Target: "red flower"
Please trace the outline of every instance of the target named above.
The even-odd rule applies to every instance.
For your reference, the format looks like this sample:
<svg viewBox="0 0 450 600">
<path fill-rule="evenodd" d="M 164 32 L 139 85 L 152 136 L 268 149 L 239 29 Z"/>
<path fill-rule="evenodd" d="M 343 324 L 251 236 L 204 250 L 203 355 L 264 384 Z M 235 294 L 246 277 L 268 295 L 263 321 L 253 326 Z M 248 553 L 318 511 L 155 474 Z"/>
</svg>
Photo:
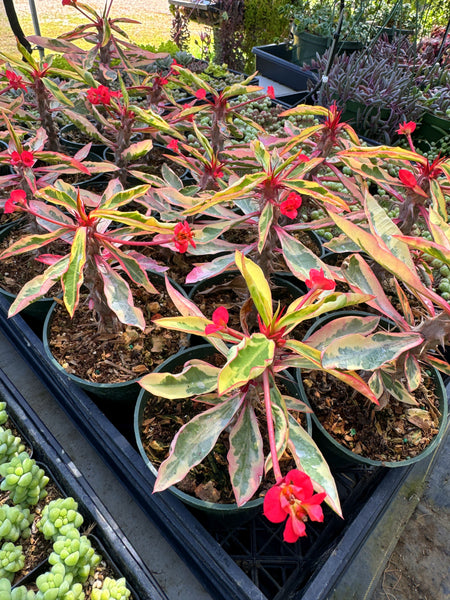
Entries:
<svg viewBox="0 0 450 600">
<path fill-rule="evenodd" d="M 204 99 L 206 96 L 206 90 L 202 88 L 195 92 L 195 97 L 200 100 Z"/>
<path fill-rule="evenodd" d="M 168 143 L 167 148 L 174 151 L 174 152 L 178 152 L 179 151 L 178 144 L 178 140 L 174 139 L 173 139 Z"/>
<path fill-rule="evenodd" d="M 10 197 L 5 201 L 4 210 L 6 214 L 15 212 L 16 208 L 25 203 L 26 197 L 26 192 L 21 189 L 11 191 Z"/>
<path fill-rule="evenodd" d="M 220 305 L 213 313 L 212 318 L 213 324 L 210 324 L 205 327 L 205 334 L 207 335 L 219 331 L 223 331 L 227 326 L 229 319 L 229 314 L 226 308 Z"/>
<path fill-rule="evenodd" d="M 411 121 L 406 123 L 406 121 L 402 124 L 400 124 L 399 128 L 396 132 L 401 135 L 401 134 L 408 135 L 412 134 L 415 131 L 416 127 L 416 123 Z"/>
<path fill-rule="evenodd" d="M 264 515 L 270 522 L 281 523 L 287 518 L 287 522 L 283 534 L 284 541 L 292 543 L 296 542 L 299 537 L 306 535 L 305 521 L 309 518 L 313 521 L 323 522 L 323 513 L 320 504 L 326 496 L 326 492 L 314 494 L 313 486 L 310 477 L 297 469 L 293 469 L 282 479 L 266 493 L 264 500 Z"/>
<path fill-rule="evenodd" d="M 300 195 L 292 191 L 287 197 L 280 205 L 280 212 L 284 215 L 293 220 L 297 215 L 298 210 L 302 203 L 302 199 Z"/>
<path fill-rule="evenodd" d="M 275 99 L 275 94 L 273 86 L 269 85 L 267 88 L 267 94 L 271 99 Z"/>
<path fill-rule="evenodd" d="M 196 247 L 191 230 L 189 225 L 186 221 L 184 222 L 180 222 L 175 226 L 173 240 L 175 244 L 176 249 L 181 253 L 185 253 L 187 251 L 189 244 L 194 248 Z"/>
<path fill-rule="evenodd" d="M 62 5 L 65 6 L 70 5 L 72 4 L 72 0 L 62 0 Z"/>
<path fill-rule="evenodd" d="M 20 153 L 18 151 L 14 151 L 11 153 L 10 162 L 11 165 L 21 165 L 27 167 L 32 167 L 35 161 L 34 158 L 33 153 L 25 150 Z"/>
<path fill-rule="evenodd" d="M 414 189 L 417 185 L 417 181 L 413 173 L 405 169 L 400 169 L 399 172 L 399 178 L 404 185 L 412 189 Z"/>
<path fill-rule="evenodd" d="M 20 88 L 24 90 L 25 91 L 27 91 L 27 88 L 23 81 L 22 77 L 14 72 L 13 71 L 5 70 L 5 74 L 8 80 L 9 85 L 12 89 L 16 90 Z"/>
<path fill-rule="evenodd" d="M 310 289 L 321 290 L 334 290 L 336 285 L 334 281 L 325 277 L 324 274 L 323 269 L 318 270 L 316 269 L 311 269 L 309 273 L 309 279 L 306 279 L 305 282 L 306 286 Z"/>
<path fill-rule="evenodd" d="M 88 90 L 87 95 L 88 100 L 94 105 L 102 104 L 105 105 L 109 105 L 112 97 L 120 97 L 122 92 L 116 91 L 111 91 L 107 86 L 99 85 L 97 89 L 92 87 Z"/>
<path fill-rule="evenodd" d="M 310 158 L 306 155 L 302 153 L 300 153 L 297 157 L 295 162 L 299 164 L 309 162 L 310 160 Z"/>
<path fill-rule="evenodd" d="M 176 60 L 177 59 L 173 59 L 170 69 L 173 73 L 178 73 L 178 67 L 182 67 L 181 66 Z"/>
</svg>

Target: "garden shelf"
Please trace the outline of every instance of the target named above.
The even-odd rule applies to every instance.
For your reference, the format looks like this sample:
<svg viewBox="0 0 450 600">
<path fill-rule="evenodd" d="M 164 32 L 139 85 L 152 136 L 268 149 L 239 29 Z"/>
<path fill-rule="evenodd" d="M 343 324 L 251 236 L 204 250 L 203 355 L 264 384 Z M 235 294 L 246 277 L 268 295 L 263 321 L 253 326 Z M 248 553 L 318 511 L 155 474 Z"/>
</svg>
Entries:
<svg viewBox="0 0 450 600">
<path fill-rule="evenodd" d="M 385 535 L 390 544 L 393 538 L 392 511 L 399 510 L 399 502 L 408 495 L 405 489 L 418 491 L 430 463 L 428 459 L 401 469 L 378 469 L 357 468 L 334 473 L 342 501 L 345 521 L 327 509 L 324 524 L 307 523 L 308 538 L 302 538 L 295 544 L 283 544 L 282 539 L 283 524 L 275 526 L 260 516 L 241 526 L 225 531 L 207 531 L 197 518 L 169 492 L 151 495 L 154 478 L 137 452 L 132 437 L 132 409 L 128 422 L 119 414 L 100 409 L 91 398 L 55 369 L 45 355 L 41 339 L 20 316 L 6 319 L 8 304 L 0 297 L 0 328 L 47 387 L 57 401 L 158 528 L 215 600 L 348 600 L 362 598 L 374 579 L 374 569 L 380 569 L 380 556 L 372 542 L 378 542 Z M 138 579 L 141 567 L 138 558 L 128 555 L 127 578 L 135 571 Z M 107 550 L 115 550 L 109 536 Z M 83 490 L 81 496 L 88 500 L 89 491 Z M 400 508 L 403 520 L 406 510 L 403 504 Z M 25 411 L 20 407 L 20 417 L 25 419 Z M 122 540 L 117 548 L 124 548 Z"/>
<path fill-rule="evenodd" d="M 100 551 L 106 560 L 111 560 L 113 569 L 126 578 L 128 587 L 132 590 L 133 600 L 169 600 L 147 566 L 142 561 L 121 530 L 117 523 L 68 455 L 50 431 L 4 373 L 0 369 L 0 400 L 6 402 L 8 414 L 19 430 L 21 437 L 31 445 L 33 452 L 33 457 L 66 496 L 74 497 L 87 523 L 95 523 L 94 532 Z M 40 565 L 18 583 L 22 585 L 27 581 L 33 581 L 42 565 Z"/>
</svg>

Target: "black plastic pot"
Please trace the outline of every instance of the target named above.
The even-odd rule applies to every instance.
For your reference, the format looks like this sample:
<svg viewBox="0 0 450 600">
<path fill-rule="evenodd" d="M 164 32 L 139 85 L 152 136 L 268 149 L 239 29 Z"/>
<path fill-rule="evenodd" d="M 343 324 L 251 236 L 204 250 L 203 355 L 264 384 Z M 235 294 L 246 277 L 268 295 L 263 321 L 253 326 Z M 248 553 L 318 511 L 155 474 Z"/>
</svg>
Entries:
<svg viewBox="0 0 450 600">
<path fill-rule="evenodd" d="M 322 425 L 320 421 L 313 412 L 311 416 L 314 427 L 314 437 L 330 465 L 340 468 L 355 466 L 372 467 L 385 467 L 394 468 L 403 467 L 425 459 L 433 453 L 440 443 L 445 433 L 448 419 L 448 402 L 444 384 L 439 372 L 435 369 L 430 369 L 436 386 L 436 393 L 439 399 L 440 423 L 438 434 L 434 437 L 432 441 L 420 454 L 406 460 L 398 461 L 383 461 L 371 459 L 362 455 L 356 454 L 336 440 Z M 324 325 L 334 319 L 347 316 L 374 316 L 373 314 L 360 311 L 344 311 L 323 315 L 314 323 L 306 334 L 306 339 Z M 311 403 L 306 393 L 303 383 L 301 370 L 297 370 L 297 377 L 302 399 L 311 408 Z"/>
<path fill-rule="evenodd" d="M 331 47 L 332 38 L 317 35 L 304 31 L 298 32 L 294 26 L 293 36 L 294 40 L 293 61 L 302 67 L 304 63 L 310 64 L 312 60 L 316 59 L 318 54 L 320 56 L 325 53 L 327 49 Z M 344 53 L 351 53 L 362 49 L 363 45 L 361 42 L 349 40 L 338 40 L 337 49 L 338 54 Z"/>
<path fill-rule="evenodd" d="M 73 131 L 78 130 L 77 126 L 73 124 L 68 124 L 61 128 L 59 135 L 59 138 L 61 146 L 68 151 L 68 154 L 74 154 L 86 145 L 86 144 L 81 143 L 73 141 L 70 137 L 66 137 Z M 106 148 L 105 144 L 93 141 L 91 148 L 92 152 L 100 156 L 102 156 Z"/>
<path fill-rule="evenodd" d="M 162 590 L 149 569 L 141 560 L 111 515 L 67 454 L 27 402 L 0 369 L 0 399 L 7 402 L 7 410 L 14 421 L 31 442 L 35 458 L 41 462 L 44 469 L 48 466 L 52 478 L 65 495 L 74 497 L 86 522 L 95 522 L 95 533 L 100 542 L 100 551 L 105 551 L 105 558 L 109 558 L 115 571 L 126 577 L 128 584 L 133 591 L 135 600 L 169 600 Z M 39 565 L 27 580 L 36 577 L 45 566 Z M 17 585 L 23 585 L 25 581 L 17 581 Z"/>
<path fill-rule="evenodd" d="M 253 48 L 252 51 L 256 57 L 256 68 L 261 75 L 279 83 L 287 86 L 294 90 L 298 91 L 307 90 L 309 81 L 314 85 L 317 81 L 317 76 L 313 71 L 307 70 L 296 64 L 292 61 L 293 50 L 285 44 L 273 44 Z"/>
<path fill-rule="evenodd" d="M 387 535 L 392 537 L 392 524 L 402 520 L 409 504 L 400 500 L 409 498 L 423 480 L 430 463 L 429 458 L 401 469 L 353 469 L 334 472 L 344 510 L 344 519 L 327 514 L 325 524 L 307 524 L 309 536 L 293 546 L 282 543 L 282 526 L 276 526 L 259 517 L 238 528 L 223 533 L 205 530 L 202 526 L 178 500 L 168 493 L 151 494 L 155 478 L 130 442 L 122 436 L 90 398 L 63 374 L 56 371 L 44 352 L 42 343 L 20 316 L 6 320 L 7 305 L 0 297 L 0 328 L 38 375 L 84 436 L 94 447 L 105 462 L 117 475 L 145 512 L 150 517 L 215 600 L 284 600 L 289 597 L 295 600 L 343 600 L 365 597 L 377 576 L 380 563 L 385 560 L 384 549 L 377 543 L 379 527 L 387 522 Z"/>
</svg>

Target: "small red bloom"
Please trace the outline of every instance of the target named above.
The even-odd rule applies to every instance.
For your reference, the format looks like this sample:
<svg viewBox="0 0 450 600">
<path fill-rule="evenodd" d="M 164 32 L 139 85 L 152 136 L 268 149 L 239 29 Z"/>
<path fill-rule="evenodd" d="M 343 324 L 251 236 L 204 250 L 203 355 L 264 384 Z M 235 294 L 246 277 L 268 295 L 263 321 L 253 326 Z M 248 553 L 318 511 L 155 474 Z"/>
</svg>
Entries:
<svg viewBox="0 0 450 600">
<path fill-rule="evenodd" d="M 184 222 L 180 222 L 175 226 L 173 240 L 176 248 L 180 253 L 184 253 L 187 251 L 189 244 L 194 248 L 196 247 L 191 230 L 189 225 L 186 221 Z"/>
<path fill-rule="evenodd" d="M 178 152 L 179 151 L 178 144 L 178 140 L 174 139 L 173 139 L 168 143 L 167 148 L 174 151 L 174 152 Z"/>
<path fill-rule="evenodd" d="M 88 90 L 87 95 L 88 100 L 94 105 L 102 104 L 105 105 L 109 105 L 112 97 L 120 97 L 122 92 L 116 91 L 111 91 L 107 86 L 99 85 L 97 89 L 92 87 Z"/>
<path fill-rule="evenodd" d="M 406 135 L 411 134 L 415 131 L 416 127 L 416 123 L 411 121 L 407 122 L 405 121 L 404 123 L 400 124 L 399 128 L 396 132 L 401 135 L 403 134 Z"/>
<path fill-rule="evenodd" d="M 275 99 L 275 94 L 273 86 L 269 85 L 267 88 L 267 94 L 271 99 Z"/>
<path fill-rule="evenodd" d="M 284 215 L 293 220 L 297 215 L 298 211 L 302 203 L 302 199 L 300 195 L 292 191 L 287 197 L 280 205 L 280 212 Z"/>
<path fill-rule="evenodd" d="M 62 0 L 62 4 L 63 6 L 72 5 L 72 3 L 75 3 L 75 0 Z"/>
<path fill-rule="evenodd" d="M 200 100 L 205 99 L 206 95 L 206 90 L 202 88 L 195 92 L 195 97 Z"/>
<path fill-rule="evenodd" d="M 172 63 L 170 68 L 173 73 L 178 73 L 178 68 L 182 66 L 175 60 L 177 59 L 173 59 Z"/>
<path fill-rule="evenodd" d="M 295 162 L 299 164 L 309 162 L 310 160 L 310 158 L 306 155 L 302 153 L 300 153 L 297 157 Z"/>
<path fill-rule="evenodd" d="M 220 306 L 213 312 L 212 317 L 213 324 L 210 324 L 205 327 L 205 333 L 206 335 L 220 331 L 224 330 L 227 326 L 229 319 L 229 315 L 228 311 L 224 306 Z"/>
<path fill-rule="evenodd" d="M 281 523 L 287 518 L 283 536 L 285 542 L 295 543 L 299 537 L 306 535 L 305 521 L 309 518 L 313 521 L 323 522 L 323 513 L 320 504 L 326 496 L 326 492 L 315 494 L 310 476 L 294 468 L 282 479 L 266 493 L 264 500 L 264 515 L 270 522 Z"/>
<path fill-rule="evenodd" d="M 27 167 L 32 167 L 35 161 L 34 158 L 33 153 L 25 150 L 20 153 L 17 151 L 12 151 L 10 158 L 10 164 L 14 166 L 15 165 L 21 165 Z"/>
<path fill-rule="evenodd" d="M 26 197 L 26 192 L 21 189 L 11 191 L 10 197 L 5 201 L 4 210 L 6 214 L 15 212 L 16 208 L 25 203 Z"/>
<path fill-rule="evenodd" d="M 416 187 L 417 185 L 417 181 L 413 173 L 405 169 L 400 169 L 399 172 L 399 178 L 404 185 L 412 189 Z"/>
<path fill-rule="evenodd" d="M 306 279 L 305 282 L 306 286 L 310 289 L 321 290 L 334 290 L 336 285 L 334 281 L 325 277 L 324 274 L 323 269 L 318 270 L 316 269 L 311 269 L 309 273 L 309 279 Z"/>
<path fill-rule="evenodd" d="M 12 89 L 16 90 L 20 88 L 24 90 L 25 91 L 27 91 L 27 88 L 23 81 L 22 77 L 14 72 L 13 71 L 5 70 L 5 74 L 8 80 L 9 85 Z"/>
</svg>

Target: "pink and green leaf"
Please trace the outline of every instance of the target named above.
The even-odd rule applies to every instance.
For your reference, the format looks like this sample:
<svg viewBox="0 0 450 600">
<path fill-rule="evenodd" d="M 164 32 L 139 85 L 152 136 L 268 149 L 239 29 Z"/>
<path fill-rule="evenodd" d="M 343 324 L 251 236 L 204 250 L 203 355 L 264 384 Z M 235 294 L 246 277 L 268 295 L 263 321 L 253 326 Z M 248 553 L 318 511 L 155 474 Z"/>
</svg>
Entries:
<svg viewBox="0 0 450 600">
<path fill-rule="evenodd" d="M 272 321 L 273 317 L 273 311 L 272 296 L 270 286 L 261 268 L 255 263 L 246 257 L 240 252 L 235 252 L 235 261 L 237 266 L 245 280 L 252 299 L 258 312 L 262 319 L 265 325 L 269 325 Z"/>
<path fill-rule="evenodd" d="M 242 398 L 240 394 L 236 394 L 221 404 L 217 405 L 195 417 L 181 428 L 172 441 L 168 458 L 160 466 L 154 488 L 155 492 L 161 491 L 182 480 L 192 468 L 198 464 L 207 456 L 214 446 L 219 436 L 232 420 L 242 403 Z"/>
<path fill-rule="evenodd" d="M 405 361 L 405 375 L 407 382 L 408 389 L 411 393 L 418 388 L 421 382 L 422 378 L 420 365 L 417 357 L 410 353 L 408 354 Z"/>
<path fill-rule="evenodd" d="M 230 446 L 227 456 L 231 481 L 237 504 L 241 506 L 252 498 L 256 492 L 262 479 L 264 463 L 263 443 L 254 409 L 249 402 L 246 402 L 231 430 L 229 438 Z"/>
<path fill-rule="evenodd" d="M 195 396 L 211 392 L 217 388 L 218 373 L 220 369 L 204 361 L 196 360 L 194 361 L 188 361 L 184 366 L 182 372 L 175 374 L 166 372 L 158 373 L 155 372 L 145 375 L 138 383 L 146 390 L 153 395 L 169 399 L 177 399 Z M 219 400 L 222 404 L 223 399 Z"/>
<path fill-rule="evenodd" d="M 327 463 L 318 447 L 306 431 L 297 422 L 290 414 L 289 417 L 289 439 L 288 446 L 292 453 L 298 469 L 309 475 L 312 480 L 315 491 L 319 493 L 325 491 L 327 495 L 325 501 L 338 515 L 342 516 L 342 512 L 335 482 Z"/>
<path fill-rule="evenodd" d="M 353 316 L 339 317 L 328 322 L 306 339 L 305 342 L 320 351 L 324 349 L 335 340 L 348 335 L 355 334 L 368 335 L 375 331 L 379 323 L 380 318 L 376 316 L 370 316 L 364 317 L 355 315 Z"/>
<path fill-rule="evenodd" d="M 275 349 L 275 343 L 262 334 L 256 333 L 250 337 L 246 337 L 237 345 L 232 347 L 229 353 L 227 362 L 221 370 L 218 381 L 218 389 L 220 396 L 246 384 L 249 381 L 256 378 L 260 375 L 273 364 Z"/>
<path fill-rule="evenodd" d="M 273 220 L 273 205 L 270 203 L 266 203 L 261 213 L 258 223 L 258 252 L 261 254 L 266 243 L 268 235 L 270 233 Z"/>
<path fill-rule="evenodd" d="M 64 227 L 45 234 L 32 234 L 25 236 L 12 244 L 2 252 L 0 254 L 0 260 L 15 255 L 17 255 L 36 250 L 43 247 L 51 242 L 63 237 L 68 232 L 72 231 L 72 229 Z"/>
<path fill-rule="evenodd" d="M 78 304 L 80 289 L 84 279 L 83 272 L 86 261 L 86 252 L 87 232 L 86 228 L 79 228 L 76 232 L 72 244 L 68 268 L 62 276 L 62 284 L 64 295 L 64 303 L 70 315 L 72 317 Z"/>
<path fill-rule="evenodd" d="M 282 228 L 276 226 L 276 231 L 282 247 L 283 255 L 287 265 L 293 274 L 303 281 L 309 278 L 309 274 L 311 269 L 323 270 L 325 278 L 332 278 L 332 275 L 327 265 L 316 255 L 294 237 L 285 232 Z"/>
</svg>

